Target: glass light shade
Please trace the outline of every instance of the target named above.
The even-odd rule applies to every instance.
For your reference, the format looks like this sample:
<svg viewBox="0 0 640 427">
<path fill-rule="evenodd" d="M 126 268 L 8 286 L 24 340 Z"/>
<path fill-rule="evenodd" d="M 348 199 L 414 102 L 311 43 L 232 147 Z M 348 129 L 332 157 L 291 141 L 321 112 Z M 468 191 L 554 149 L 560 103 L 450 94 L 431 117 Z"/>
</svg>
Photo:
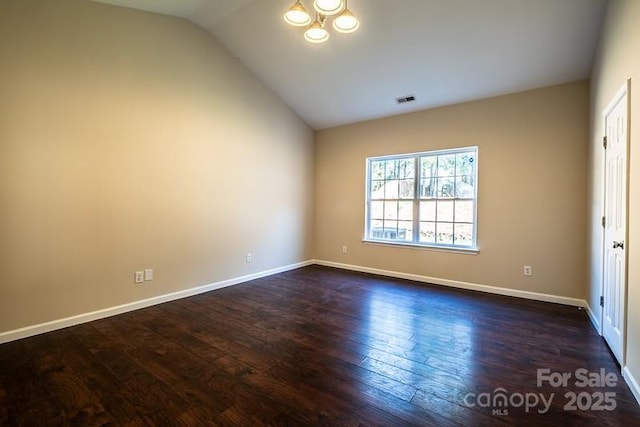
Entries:
<svg viewBox="0 0 640 427">
<path fill-rule="evenodd" d="M 300 27 L 309 25 L 311 22 L 311 18 L 309 14 L 299 0 L 298 0 L 285 12 L 284 17 L 285 21 L 291 25 Z"/>
<path fill-rule="evenodd" d="M 336 17 L 333 23 L 334 28 L 339 32 L 344 33 L 351 33 L 356 31 L 359 27 L 359 22 L 357 19 L 349 9 L 345 9 L 340 15 Z"/>
<path fill-rule="evenodd" d="M 330 16 L 335 15 L 339 13 L 343 10 L 344 6 L 344 2 L 341 0 L 315 0 L 313 4 L 314 8 L 317 12 L 322 14 L 326 16 Z"/>
<path fill-rule="evenodd" d="M 329 39 L 329 34 L 326 30 L 317 19 L 306 31 L 304 35 L 306 40 L 312 43 L 321 43 Z"/>
</svg>

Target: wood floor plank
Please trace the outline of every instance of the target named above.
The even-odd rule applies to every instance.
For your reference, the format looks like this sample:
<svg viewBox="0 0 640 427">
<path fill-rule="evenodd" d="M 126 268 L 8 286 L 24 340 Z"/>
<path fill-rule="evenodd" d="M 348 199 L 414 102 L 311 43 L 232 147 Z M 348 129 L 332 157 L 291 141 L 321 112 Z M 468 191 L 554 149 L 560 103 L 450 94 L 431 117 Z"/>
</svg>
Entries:
<svg viewBox="0 0 640 427">
<path fill-rule="evenodd" d="M 128 399 L 122 394 L 119 380 L 113 373 L 106 368 L 99 358 L 95 357 L 91 351 L 85 347 L 85 343 L 91 342 L 81 337 L 87 337 L 82 331 L 93 329 L 88 325 L 82 325 L 78 327 L 69 329 L 69 333 L 65 340 L 65 346 L 73 347 L 74 351 L 67 351 L 63 353 L 66 364 L 73 367 L 74 371 L 81 373 L 82 378 L 86 385 L 97 397 L 102 404 L 106 412 L 110 414 L 116 414 L 118 422 L 125 425 L 143 425 L 144 422 Z"/>
<path fill-rule="evenodd" d="M 315 425 L 338 426 L 499 426 L 503 425 L 540 426 L 640 426 L 640 408 L 619 373 L 619 368 L 603 340 L 594 331 L 584 311 L 573 307 L 455 289 L 316 266 L 311 266 L 35 337 L 0 345 L 0 426 L 70 425 L 283 426 Z M 582 368 L 595 373 L 601 369 L 617 375 L 618 384 L 613 387 L 537 386 L 536 377 L 539 367 L 570 374 Z M 502 389 L 510 393 L 539 393 L 555 396 L 545 414 L 513 404 L 500 414 L 491 406 L 469 405 L 469 399 Z M 615 411 L 566 410 L 565 392 L 583 392 L 592 397 L 603 391 L 615 393 Z"/>
<path fill-rule="evenodd" d="M 25 344 L 26 340 L 19 341 L 0 346 L 1 354 L 7 347 L 9 355 L 3 354 L 0 358 L 4 361 L 0 366 L 2 370 L 1 380 L 8 395 L 7 402 L 10 406 L 6 409 L 9 414 L 9 420 L 17 425 L 63 425 L 65 421 L 64 413 L 55 404 L 51 395 L 47 390 L 45 381 L 38 373 L 38 369 L 33 359 L 39 355 L 29 351 Z M 35 342 L 38 337 L 27 341 Z"/>
</svg>

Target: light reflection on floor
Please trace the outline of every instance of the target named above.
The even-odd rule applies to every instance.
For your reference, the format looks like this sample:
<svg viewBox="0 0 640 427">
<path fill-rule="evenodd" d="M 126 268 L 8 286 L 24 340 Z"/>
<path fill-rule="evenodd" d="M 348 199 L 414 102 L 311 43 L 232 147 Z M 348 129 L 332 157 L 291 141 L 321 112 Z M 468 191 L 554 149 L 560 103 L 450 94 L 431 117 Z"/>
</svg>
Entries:
<svg viewBox="0 0 640 427">
<path fill-rule="evenodd" d="M 413 288 L 407 291 L 385 287 L 372 289 L 363 313 L 368 319 L 363 328 L 363 335 L 367 337 L 366 358 L 361 365 L 366 370 L 361 379 L 366 383 L 372 380 L 378 387 L 381 380 L 379 375 L 391 379 L 386 390 L 394 396 L 429 409 L 444 405 L 442 412 L 448 413 L 467 411 L 462 400 L 465 394 L 476 389 L 473 382 L 475 366 L 473 362 L 474 346 L 474 328 L 472 313 L 451 313 L 449 304 L 443 300 L 448 297 L 429 294 Z"/>
</svg>

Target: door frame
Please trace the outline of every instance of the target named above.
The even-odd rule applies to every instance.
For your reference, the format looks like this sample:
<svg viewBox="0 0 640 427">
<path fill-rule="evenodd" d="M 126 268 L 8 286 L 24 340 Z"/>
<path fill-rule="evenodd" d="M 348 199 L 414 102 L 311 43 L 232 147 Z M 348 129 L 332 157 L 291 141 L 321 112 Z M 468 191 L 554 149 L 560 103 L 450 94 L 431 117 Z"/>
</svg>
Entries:
<svg viewBox="0 0 640 427">
<path fill-rule="evenodd" d="M 626 170 L 625 178 L 626 182 L 625 201 L 625 248 L 624 252 L 625 262 L 625 272 L 624 288 L 622 293 L 624 298 L 622 314 L 623 317 L 622 322 L 624 328 L 622 340 L 622 347 L 620 364 L 622 370 L 626 365 L 627 329 L 628 309 L 627 299 L 628 299 L 629 239 L 629 219 L 630 155 L 630 144 L 631 136 L 630 134 L 631 80 L 629 77 L 610 100 L 607 104 L 602 113 L 603 132 L 603 139 L 607 133 L 607 115 L 615 108 L 622 97 L 626 96 Z M 601 227 L 601 273 L 600 296 L 604 296 L 605 284 L 605 271 L 606 253 L 605 226 Z M 603 159 L 602 190 L 602 216 L 604 217 L 606 213 L 607 194 L 606 187 L 606 172 L 607 150 L 604 149 Z M 604 307 L 600 306 L 600 317 L 599 334 L 603 337 L 604 321 Z"/>
</svg>

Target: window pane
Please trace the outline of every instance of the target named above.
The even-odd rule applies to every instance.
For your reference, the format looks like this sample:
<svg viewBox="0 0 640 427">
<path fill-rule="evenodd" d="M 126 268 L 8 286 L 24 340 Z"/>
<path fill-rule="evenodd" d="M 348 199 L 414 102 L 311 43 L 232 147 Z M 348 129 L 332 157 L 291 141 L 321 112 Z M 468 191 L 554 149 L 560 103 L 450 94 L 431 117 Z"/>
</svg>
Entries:
<svg viewBox="0 0 640 427">
<path fill-rule="evenodd" d="M 410 221 L 399 221 L 398 224 L 398 232 L 397 239 L 400 240 L 408 241 L 412 241 L 413 237 L 413 229 L 412 222 Z"/>
<path fill-rule="evenodd" d="M 432 198 L 436 197 L 436 178 L 431 178 L 429 179 L 422 179 L 420 183 L 420 196 L 424 198 Z"/>
<path fill-rule="evenodd" d="M 401 180 L 399 183 L 400 193 L 400 197 L 398 198 L 408 199 L 406 198 L 413 199 L 414 197 L 414 180 L 410 179 L 412 180 Z"/>
<path fill-rule="evenodd" d="M 421 243 L 435 243 L 435 232 L 436 228 L 434 222 L 420 222 L 420 229 L 419 238 Z"/>
<path fill-rule="evenodd" d="M 383 219 L 384 207 L 384 202 L 380 201 L 372 201 L 370 204 L 370 219 L 374 220 L 379 219 Z"/>
<path fill-rule="evenodd" d="M 437 201 L 437 216 L 436 220 L 439 222 L 454 222 L 454 201 Z"/>
<path fill-rule="evenodd" d="M 408 202 L 402 201 L 404 202 L 398 202 L 398 218 L 401 220 L 412 221 L 413 219 L 413 202 Z"/>
<path fill-rule="evenodd" d="M 437 198 L 454 198 L 454 181 L 452 177 L 447 177 L 445 178 L 439 178 L 437 182 Z"/>
<path fill-rule="evenodd" d="M 409 178 L 413 179 L 415 175 L 415 161 L 412 157 L 411 159 L 406 159 L 398 160 L 398 164 L 399 170 L 398 178 L 404 179 Z"/>
<path fill-rule="evenodd" d="M 438 222 L 437 224 L 436 243 L 447 244 L 453 245 L 453 223 L 442 223 Z"/>
<path fill-rule="evenodd" d="M 423 178 L 430 178 L 436 176 L 437 158 L 436 156 L 426 156 L 420 158 L 420 176 Z"/>
<path fill-rule="evenodd" d="M 436 221 L 436 201 L 425 201 L 420 203 L 420 221 Z"/>
<path fill-rule="evenodd" d="M 473 224 L 455 224 L 455 232 L 454 241 L 455 245 L 464 246 L 471 246 L 473 243 Z"/>
<path fill-rule="evenodd" d="M 384 218 L 387 219 L 394 219 L 394 220 L 398 218 L 398 202 L 392 201 L 385 201 L 384 204 Z"/>
<path fill-rule="evenodd" d="M 398 197 L 398 189 L 399 181 L 397 180 L 393 180 L 391 181 L 387 181 L 384 186 L 384 198 L 387 199 L 397 199 Z"/>
<path fill-rule="evenodd" d="M 442 155 L 438 156 L 438 176 L 441 177 L 450 176 L 454 176 L 455 174 L 456 154 L 452 154 L 450 155 Z"/>
<path fill-rule="evenodd" d="M 474 218 L 474 202 L 470 201 L 457 200 L 455 203 L 455 222 L 463 222 L 472 223 Z"/>
<path fill-rule="evenodd" d="M 372 181 L 371 186 L 371 198 L 374 199 L 383 199 L 384 197 L 384 185 L 385 181 Z"/>
<path fill-rule="evenodd" d="M 456 176 L 467 175 L 475 175 L 475 153 L 466 152 L 464 153 L 460 153 L 456 155 Z"/>
<path fill-rule="evenodd" d="M 382 220 L 371 220 L 370 223 L 369 233 L 369 237 L 374 238 L 379 238 L 378 234 L 379 234 L 380 230 L 382 230 L 384 224 Z"/>
<path fill-rule="evenodd" d="M 385 161 L 372 161 L 371 164 L 371 178 L 375 180 L 379 180 L 384 179 Z"/>
<path fill-rule="evenodd" d="M 396 160 L 388 160 L 390 161 L 386 161 L 386 165 L 385 178 L 388 179 L 396 179 L 398 176 L 398 161 Z"/>
<path fill-rule="evenodd" d="M 469 176 L 456 177 L 456 186 L 455 197 L 462 198 L 471 198 L 475 197 L 475 192 L 473 180 L 473 177 Z"/>
</svg>

